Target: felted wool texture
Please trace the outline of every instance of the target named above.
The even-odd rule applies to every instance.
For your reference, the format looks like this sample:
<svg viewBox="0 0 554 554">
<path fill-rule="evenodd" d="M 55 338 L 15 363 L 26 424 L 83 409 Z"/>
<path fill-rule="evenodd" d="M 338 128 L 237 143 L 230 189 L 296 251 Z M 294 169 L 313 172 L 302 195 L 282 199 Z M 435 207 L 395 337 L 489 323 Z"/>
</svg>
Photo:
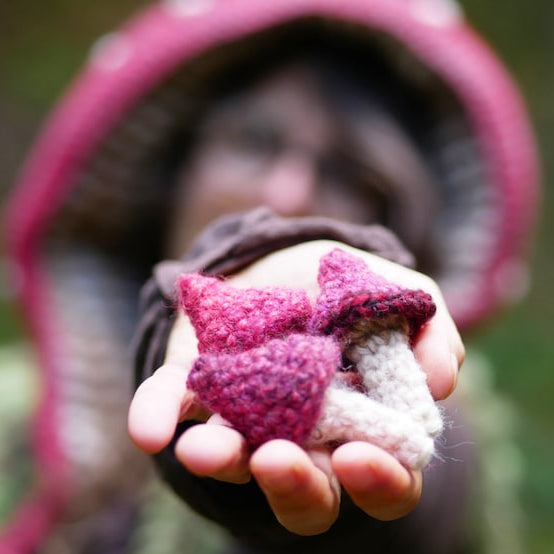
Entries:
<svg viewBox="0 0 554 554">
<path fill-rule="evenodd" d="M 248 444 L 254 448 L 271 439 L 282 438 L 301 444 L 305 442 L 320 415 L 325 392 L 332 380 L 340 361 L 340 349 L 336 341 L 328 337 L 314 337 L 306 335 L 294 334 L 284 339 L 274 339 L 261 346 L 236 354 L 203 354 L 195 361 L 187 383 L 188 387 L 196 392 L 208 408 L 217 413 L 233 424 L 234 428 L 243 434 Z"/>
<path fill-rule="evenodd" d="M 409 468 L 423 468 L 434 452 L 434 438 L 442 431 L 442 419 L 429 391 L 425 375 L 411 351 L 411 339 L 422 324 L 434 314 L 434 303 L 427 293 L 402 288 L 371 271 L 363 260 L 336 248 L 321 259 L 318 277 L 320 294 L 313 309 L 304 291 L 286 288 L 236 289 L 221 280 L 199 275 L 183 275 L 179 281 L 181 302 L 197 333 L 200 354 L 188 378 L 187 385 L 207 408 L 223 417 L 242 433 L 252 449 L 273 438 L 285 438 L 304 446 L 334 445 L 353 440 L 369 441 L 387 451 Z M 353 367 L 350 374 L 343 372 L 345 362 Z M 344 378 L 355 372 L 356 379 Z"/>
<path fill-rule="evenodd" d="M 350 334 L 354 325 L 359 321 L 372 322 L 387 325 L 400 319 L 407 324 L 410 335 L 414 336 L 423 324 L 434 315 L 436 308 L 431 296 L 423 291 L 404 288 L 371 271 L 362 259 L 337 248 L 321 258 L 318 279 L 320 292 L 309 327 L 316 332 L 328 334 L 332 333 L 339 337 Z"/>
<path fill-rule="evenodd" d="M 272 339 L 284 336 L 291 333 L 304 331 L 312 313 L 312 307 L 305 291 L 299 289 L 272 287 L 261 289 L 236 289 L 215 278 L 194 274 L 183 274 L 178 281 L 178 289 L 180 302 L 195 329 L 200 353 L 213 352 L 238 353 L 259 346 Z"/>
<path fill-rule="evenodd" d="M 349 441 L 365 441 L 376 445 L 390 453 L 404 465 L 412 469 L 422 469 L 428 462 L 434 453 L 434 440 L 417 421 L 413 419 L 409 413 L 404 413 L 383 404 L 357 391 L 342 387 L 333 382 L 326 392 L 322 413 L 307 442 L 307 446 L 326 446 L 332 437 L 334 443 L 341 443 Z"/>
<path fill-rule="evenodd" d="M 361 374 L 368 397 L 386 406 L 410 416 L 413 421 L 421 425 L 429 437 L 436 437 L 441 433 L 443 426 L 441 414 L 430 393 L 425 374 L 417 362 L 409 345 L 408 338 L 404 332 L 396 330 L 389 330 L 368 336 L 363 342 L 353 345 L 348 351 L 348 358 L 356 364 L 357 371 Z"/>
<path fill-rule="evenodd" d="M 386 410 L 374 422 L 375 407 L 366 406 L 368 412 L 363 412 L 352 402 L 344 402 L 341 411 L 344 426 L 350 420 L 351 440 L 363 438 L 364 430 L 353 423 L 365 418 L 372 422 L 372 436 L 380 437 L 379 444 L 404 462 L 409 458 L 414 467 L 422 467 L 430 457 L 429 447 L 443 429 L 442 417 L 429 391 L 425 374 L 414 357 L 409 340 L 437 310 L 430 295 L 422 291 L 402 288 L 370 270 L 363 260 L 340 249 L 335 249 L 321 259 L 318 277 L 320 292 L 309 327 L 339 337 L 345 345 L 345 358 L 354 364 L 362 380 L 366 395 L 380 406 L 392 408 L 392 414 Z M 412 428 L 411 439 L 398 449 L 396 444 L 382 440 L 404 420 L 403 428 L 407 430 L 406 415 Z M 375 441 L 366 433 L 366 440 Z M 419 432 L 412 431 L 415 425 Z M 390 437 L 399 436 L 393 432 Z"/>
</svg>

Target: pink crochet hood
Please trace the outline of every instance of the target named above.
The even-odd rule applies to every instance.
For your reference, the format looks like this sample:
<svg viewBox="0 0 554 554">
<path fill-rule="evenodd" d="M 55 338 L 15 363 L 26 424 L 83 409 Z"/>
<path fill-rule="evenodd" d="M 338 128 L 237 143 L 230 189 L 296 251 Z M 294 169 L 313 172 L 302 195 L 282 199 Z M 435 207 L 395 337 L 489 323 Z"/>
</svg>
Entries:
<svg viewBox="0 0 554 554">
<path fill-rule="evenodd" d="M 331 21 L 347 34 L 353 28 L 386 43 L 437 82 L 452 97 L 463 132 L 453 143 L 469 145 L 472 171 L 479 175 L 469 186 L 460 175 L 467 165 L 463 156 L 452 162 L 445 153 L 445 209 L 436 234 L 445 236 L 439 250 L 449 255 L 441 273 L 436 276 L 458 324 L 464 328 L 478 322 L 520 290 L 524 255 L 538 197 L 538 171 L 534 142 L 523 103 L 513 82 L 494 54 L 467 24 L 456 2 L 448 0 L 165 0 L 151 6 L 118 30 L 97 41 L 83 70 L 46 123 L 17 183 L 5 220 L 9 254 L 18 272 L 19 296 L 38 347 L 45 390 L 37 417 L 36 444 L 40 473 L 37 501 L 24 506 L 7 528 L 0 552 L 30 552 L 46 533 L 70 494 L 74 462 L 59 431 L 67 414 L 59 407 L 64 403 L 60 385 L 79 349 L 74 345 L 79 323 L 71 314 L 80 310 L 87 328 L 107 329 L 103 317 L 118 330 L 109 334 L 115 352 L 125 352 L 131 331 L 138 288 L 156 259 L 156 237 L 143 248 L 152 252 L 151 259 L 141 259 L 134 246 L 127 260 L 120 255 L 126 251 L 126 216 L 110 212 L 110 205 L 118 202 L 133 209 L 141 203 L 156 207 L 157 197 L 146 179 L 141 181 L 160 149 L 167 148 L 165 138 L 175 132 L 172 121 L 184 115 L 180 92 L 194 88 L 200 73 L 189 75 L 186 68 L 213 50 L 302 21 Z M 106 315 L 90 313 L 63 299 L 72 294 L 91 294 L 106 304 Z M 101 281 L 117 292 L 117 304 L 97 282 Z M 143 230 L 146 237 L 156 224 L 155 218 Z M 111 186 L 103 189 L 100 184 L 107 175 Z M 454 196 L 459 208 L 447 207 Z"/>
<path fill-rule="evenodd" d="M 48 121 L 21 175 L 7 218 L 10 252 L 24 274 L 23 288 L 29 281 L 33 260 L 56 214 L 101 146 L 121 123 L 163 83 L 197 56 L 214 48 L 292 21 L 316 16 L 360 25 L 372 32 L 390 37 L 433 74 L 437 75 L 460 103 L 483 161 L 484 190 L 473 200 L 486 202 L 491 195 L 497 205 L 488 223 L 494 228 L 486 256 L 476 251 L 475 255 L 485 258 L 476 270 L 479 274 L 462 292 L 453 290 L 450 300 L 455 317 L 461 326 L 475 322 L 508 296 L 521 268 L 520 255 L 533 219 L 537 193 L 537 163 L 532 134 L 520 96 L 509 76 L 495 56 L 467 24 L 456 4 L 448 0 L 280 0 L 269 5 L 251 0 L 168 0 L 153 5 L 118 31 L 101 38 L 92 50 L 88 64 Z"/>
</svg>

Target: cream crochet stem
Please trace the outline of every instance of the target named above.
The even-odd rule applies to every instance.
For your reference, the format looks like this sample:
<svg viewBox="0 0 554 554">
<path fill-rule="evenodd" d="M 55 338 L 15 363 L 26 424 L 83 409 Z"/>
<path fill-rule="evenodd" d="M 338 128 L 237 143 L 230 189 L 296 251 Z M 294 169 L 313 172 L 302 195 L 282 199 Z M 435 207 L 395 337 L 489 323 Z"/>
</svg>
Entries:
<svg viewBox="0 0 554 554">
<path fill-rule="evenodd" d="M 410 345 L 410 339 L 404 329 L 398 328 L 382 329 L 369 335 L 360 342 L 356 342 L 348 349 L 347 356 L 356 366 L 358 372 L 362 377 L 366 394 L 372 399 L 382 404 L 407 415 L 421 426 L 433 438 L 438 436 L 443 430 L 443 421 L 439 410 L 432 397 L 428 387 L 425 374 L 416 360 Z"/>
<path fill-rule="evenodd" d="M 327 390 L 325 396 L 320 417 L 308 440 L 306 446 L 310 447 L 326 445 L 333 442 L 364 441 L 374 444 L 387 451 L 407 467 L 414 469 L 424 468 L 434 453 L 434 440 L 423 427 L 406 414 L 380 403 L 364 394 L 342 386 L 335 381 Z"/>
<path fill-rule="evenodd" d="M 346 353 L 349 360 L 356 365 L 356 369 L 362 379 L 364 392 L 358 392 L 335 381 L 326 392 L 320 417 L 308 441 L 309 446 L 323 445 L 332 441 L 341 442 L 358 440 L 370 442 L 382 448 L 394 456 L 403 464 L 412 469 L 421 469 L 428 463 L 434 452 L 434 438 L 441 433 L 443 425 L 441 415 L 428 389 L 425 374 L 415 359 L 405 326 L 386 328 L 374 323 L 362 322 L 351 337 L 351 344 Z"/>
</svg>

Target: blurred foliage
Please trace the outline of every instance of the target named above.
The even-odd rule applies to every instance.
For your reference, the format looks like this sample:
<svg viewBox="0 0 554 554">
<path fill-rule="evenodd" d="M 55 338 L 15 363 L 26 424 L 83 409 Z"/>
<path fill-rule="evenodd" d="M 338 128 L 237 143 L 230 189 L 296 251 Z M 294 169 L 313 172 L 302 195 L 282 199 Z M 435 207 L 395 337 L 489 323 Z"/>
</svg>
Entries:
<svg viewBox="0 0 554 554">
<path fill-rule="evenodd" d="M 4 154 L 0 160 L 1 191 L 4 191 L 19 164 L 40 121 L 54 101 L 69 83 L 85 59 L 92 44 L 100 36 L 113 30 L 138 8 L 147 4 L 146 0 L 119 0 L 115 2 L 101 0 L 91 3 L 86 3 L 75 0 L 49 0 L 43 3 L 36 0 L 0 0 L 0 117 L 2 121 L 0 135 L 3 145 L 15 139 L 19 147 L 13 159 Z"/>
<path fill-rule="evenodd" d="M 49 109 L 71 81 L 86 58 L 91 46 L 97 38 L 115 29 L 135 11 L 149 2 L 145 0 L 119 0 L 115 2 L 99 0 L 93 3 L 85 3 L 74 0 L 49 0 L 43 3 L 36 0 L 0 0 L 0 207 Z M 7 264 L 0 256 L 0 343 L 16 339 L 21 334 L 21 322 L 10 301 L 11 292 Z"/>
<path fill-rule="evenodd" d="M 524 552 L 546 554 L 554 551 L 554 531 L 552 524 L 554 517 L 554 404 L 551 397 L 554 392 L 554 342 L 551 335 L 554 329 L 554 300 L 551 289 L 554 278 L 554 259 L 551 241 L 554 231 L 554 190 L 552 184 L 554 168 L 550 151 L 554 138 L 554 38 L 552 31 L 554 20 L 554 3 L 542 0 L 524 1 L 518 0 L 506 0 L 500 5 L 492 1 L 466 0 L 462 3 L 470 20 L 485 36 L 505 61 L 522 88 L 535 127 L 543 165 L 543 201 L 537 233 L 537 240 L 533 255 L 531 289 L 523 302 L 468 342 L 484 352 L 493 360 L 497 388 L 514 401 L 518 408 L 519 422 L 516 434 L 524 461 L 524 478 L 521 496 L 527 525 L 524 540 Z"/>
<path fill-rule="evenodd" d="M 537 242 L 533 255 L 533 284 L 524 302 L 469 339 L 469 344 L 484 352 L 494 363 L 496 387 L 515 403 L 520 417 L 517 435 L 525 466 L 522 500 L 527 519 L 525 552 L 543 554 L 554 552 L 554 474 L 554 403 L 550 400 L 554 390 L 554 341 L 550 335 L 554 327 L 554 299 L 550 287 L 554 280 L 554 260 L 549 242 L 554 233 L 554 193 L 551 181 L 554 170 L 549 149 L 554 140 L 554 5 L 550 0 L 505 0 L 501 3 L 490 0 L 463 0 L 462 4 L 469 19 L 505 61 L 521 86 L 534 122 L 544 165 L 544 197 Z M 0 0 L 0 196 L 4 197 L 47 110 L 71 80 L 86 57 L 90 46 L 96 38 L 116 28 L 128 15 L 148 2 L 144 0 L 98 0 L 90 4 L 73 0 L 17 0 Z M 16 339 L 20 333 L 20 324 L 8 301 L 9 287 L 0 281 L 0 343 Z"/>
</svg>

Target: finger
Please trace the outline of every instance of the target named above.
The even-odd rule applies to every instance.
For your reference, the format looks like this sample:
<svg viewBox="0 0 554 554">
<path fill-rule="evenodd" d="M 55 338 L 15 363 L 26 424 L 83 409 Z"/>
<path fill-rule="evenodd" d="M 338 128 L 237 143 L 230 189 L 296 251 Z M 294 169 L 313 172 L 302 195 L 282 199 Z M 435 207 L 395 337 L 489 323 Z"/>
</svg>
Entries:
<svg viewBox="0 0 554 554">
<path fill-rule="evenodd" d="M 368 443 L 358 442 L 350 442 L 336 449 L 332 456 L 332 467 L 339 480 L 355 504 L 370 516 L 380 520 L 387 521 L 399 518 L 407 514 L 414 509 L 418 502 L 421 494 L 421 472 L 410 472 L 393 457 L 381 449 Z"/>
<path fill-rule="evenodd" d="M 436 315 L 423 328 L 414 345 L 414 355 L 427 375 L 427 381 L 433 397 L 437 400 L 442 400 L 451 394 L 457 383 L 458 373 L 465 356 L 465 350 L 459 334 L 452 320 L 445 310 L 438 306 Z"/>
<path fill-rule="evenodd" d="M 166 446 L 171 440 L 177 424 L 183 412 L 187 410 L 193 403 L 194 396 L 186 390 L 186 380 L 181 366 L 170 364 L 165 364 L 139 386 L 130 405 L 128 417 L 128 430 L 132 439 L 138 447 L 149 453 L 157 452 Z"/>
<path fill-rule="evenodd" d="M 315 535 L 328 530 L 338 516 L 340 491 L 337 482 L 331 475 L 331 471 L 329 455 L 323 452 L 312 453 L 312 457 L 294 443 L 282 440 L 275 440 L 262 445 L 253 455 L 250 462 L 251 471 L 264 493 L 279 522 L 288 530 L 299 535 Z"/>
<path fill-rule="evenodd" d="M 246 444 L 242 436 L 235 430 L 223 425 L 211 424 L 199 424 L 188 429 L 179 439 L 176 444 L 175 453 L 178 460 L 191 472 L 198 476 L 212 478 L 232 483 L 247 483 L 250 479 L 250 472 L 248 464 L 249 454 Z"/>
</svg>

